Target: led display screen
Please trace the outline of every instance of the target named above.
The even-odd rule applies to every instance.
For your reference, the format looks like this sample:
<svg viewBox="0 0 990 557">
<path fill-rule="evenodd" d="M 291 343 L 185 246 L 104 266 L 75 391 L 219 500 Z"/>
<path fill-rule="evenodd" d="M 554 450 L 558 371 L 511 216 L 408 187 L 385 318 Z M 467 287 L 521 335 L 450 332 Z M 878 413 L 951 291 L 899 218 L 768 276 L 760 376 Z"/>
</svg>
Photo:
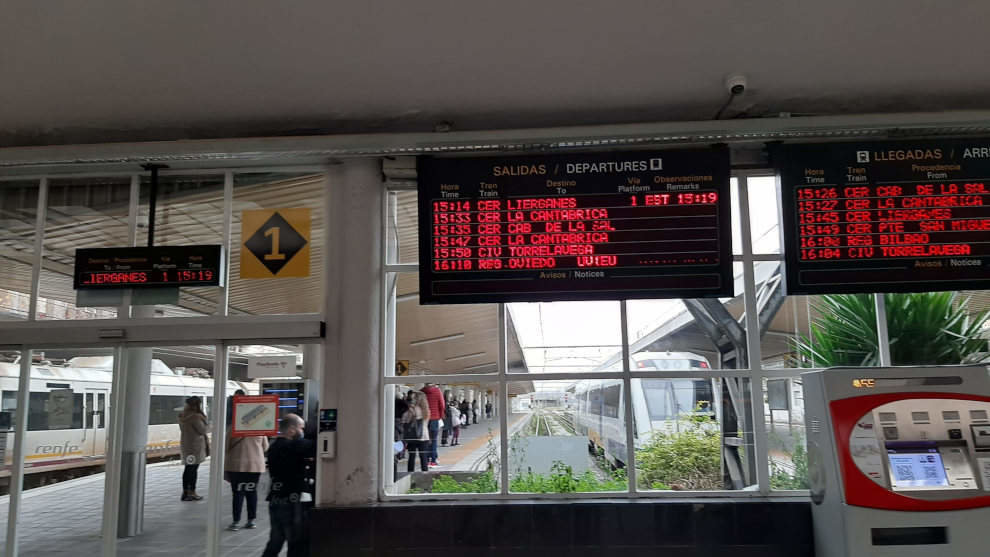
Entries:
<svg viewBox="0 0 990 557">
<path fill-rule="evenodd" d="M 425 304 L 644 298 L 732 297 L 729 167 L 728 148 L 720 146 L 704 149 L 668 151 L 626 152 L 502 158 L 445 158 L 421 157 L 418 164 L 420 241 L 420 302 Z"/>
<path fill-rule="evenodd" d="M 144 287 L 219 286 L 223 284 L 223 251 L 221 245 L 196 245 L 192 246 L 171 246 L 77 249 L 75 256 L 74 289 L 106 289 Z"/>
<path fill-rule="evenodd" d="M 936 449 L 901 451 L 888 448 L 888 458 L 893 490 L 906 489 L 931 488 L 948 487 L 949 483 L 941 456 Z"/>
<path fill-rule="evenodd" d="M 779 176 L 782 231 L 786 265 L 786 292 L 792 294 L 903 292 L 990 288 L 987 264 L 990 259 L 990 140 L 963 140 L 777 145 L 770 151 Z"/>
</svg>

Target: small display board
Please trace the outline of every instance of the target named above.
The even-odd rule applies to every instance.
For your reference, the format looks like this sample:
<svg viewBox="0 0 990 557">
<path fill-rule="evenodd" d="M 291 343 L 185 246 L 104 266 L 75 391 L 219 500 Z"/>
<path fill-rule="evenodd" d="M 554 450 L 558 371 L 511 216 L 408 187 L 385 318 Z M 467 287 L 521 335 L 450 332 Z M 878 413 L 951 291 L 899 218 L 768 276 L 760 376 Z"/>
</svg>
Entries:
<svg viewBox="0 0 990 557">
<path fill-rule="evenodd" d="M 278 209 L 252 210 L 242 212 L 241 229 L 242 239 L 240 265 L 240 277 L 252 279 L 272 278 L 308 277 L 310 273 L 310 254 L 311 210 L 307 208 L 282 208 Z"/>
<path fill-rule="evenodd" d="M 231 435 L 235 437 L 260 436 L 272 437 L 278 435 L 278 417 L 279 395 L 236 395 L 232 399 L 233 409 L 232 428 Z"/>
<path fill-rule="evenodd" d="M 74 289 L 112 289 L 146 287 L 221 286 L 224 281 L 223 249 L 221 245 L 90 248 L 77 249 L 75 256 Z"/>
<path fill-rule="evenodd" d="M 787 294 L 865 293 L 954 290 L 990 288 L 990 275 L 987 265 L 990 260 L 990 139 L 776 145 L 771 156 L 779 174 Z"/>
<path fill-rule="evenodd" d="M 729 173 L 729 150 L 724 146 L 703 149 L 667 151 L 615 152 L 503 158 L 419 158 L 420 302 L 426 304 L 646 298 L 732 297 Z"/>
</svg>

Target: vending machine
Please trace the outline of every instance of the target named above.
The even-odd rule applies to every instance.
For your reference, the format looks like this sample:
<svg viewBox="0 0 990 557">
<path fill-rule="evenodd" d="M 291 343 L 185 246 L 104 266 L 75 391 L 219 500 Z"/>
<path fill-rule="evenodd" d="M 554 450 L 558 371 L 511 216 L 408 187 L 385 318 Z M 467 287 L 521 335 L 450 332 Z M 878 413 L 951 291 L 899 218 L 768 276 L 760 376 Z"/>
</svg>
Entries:
<svg viewBox="0 0 990 557">
<path fill-rule="evenodd" d="M 835 368 L 803 374 L 810 485 L 817 557 L 898 556 L 936 555 L 940 557 L 990 555 L 990 376 L 986 367 Z"/>
</svg>

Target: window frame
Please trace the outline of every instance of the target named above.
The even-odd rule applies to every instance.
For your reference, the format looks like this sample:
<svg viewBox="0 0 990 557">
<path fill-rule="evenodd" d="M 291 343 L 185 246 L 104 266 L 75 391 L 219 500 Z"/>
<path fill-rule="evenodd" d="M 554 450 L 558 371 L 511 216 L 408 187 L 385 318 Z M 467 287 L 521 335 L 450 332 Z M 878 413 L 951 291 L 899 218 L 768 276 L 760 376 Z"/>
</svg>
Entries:
<svg viewBox="0 0 990 557">
<path fill-rule="evenodd" d="M 416 184 L 408 181 L 393 183 L 386 181 L 382 207 L 384 230 L 382 237 L 382 263 L 381 284 L 383 296 L 381 325 L 383 384 L 380 401 L 382 421 L 379 496 L 381 500 L 537 499 L 595 499 L 620 497 L 657 499 L 722 497 L 745 498 L 774 496 L 807 497 L 809 490 L 772 490 L 770 484 L 769 425 L 765 422 L 764 405 L 765 396 L 764 380 L 770 378 L 797 378 L 811 368 L 764 368 L 760 334 L 752 335 L 749 331 L 759 330 L 759 315 L 747 309 L 757 307 L 755 268 L 761 262 L 783 263 L 783 253 L 754 253 L 750 217 L 749 178 L 775 177 L 773 169 L 760 168 L 742 170 L 734 169 L 731 175 L 738 200 L 740 252 L 733 255 L 733 263 L 743 265 L 743 290 L 741 294 L 746 312 L 742 325 L 747 332 L 746 338 L 749 361 L 746 368 L 729 370 L 691 370 L 691 378 L 716 379 L 740 378 L 749 380 L 752 396 L 748 410 L 752 418 L 756 464 L 755 489 L 704 491 L 650 491 L 637 488 L 635 466 L 628 467 L 628 490 L 624 493 L 558 493 L 548 494 L 514 493 L 509 492 L 507 412 L 499 411 L 499 492 L 472 494 L 390 494 L 388 479 L 392 472 L 392 449 L 390 397 L 394 398 L 394 385 L 410 382 L 410 377 L 395 376 L 395 277 L 400 273 L 418 273 L 419 263 L 397 263 L 397 239 L 389 236 L 395 229 L 387 225 L 394 216 L 393 192 L 416 191 Z M 620 301 L 622 348 L 622 370 L 606 372 L 532 374 L 531 380 L 622 379 L 620 409 L 627 435 L 627 462 L 635 462 L 635 426 L 631 400 L 631 379 L 685 378 L 685 370 L 657 370 L 637 371 L 630 366 L 627 309 L 627 301 Z M 458 382 L 482 381 L 494 384 L 501 408 L 508 408 L 507 384 L 528 376 L 507 371 L 507 304 L 498 304 L 498 374 L 457 374 Z M 416 375 L 416 382 L 446 383 L 451 379 L 450 375 Z M 584 402 L 590 404 L 589 390 Z"/>
</svg>

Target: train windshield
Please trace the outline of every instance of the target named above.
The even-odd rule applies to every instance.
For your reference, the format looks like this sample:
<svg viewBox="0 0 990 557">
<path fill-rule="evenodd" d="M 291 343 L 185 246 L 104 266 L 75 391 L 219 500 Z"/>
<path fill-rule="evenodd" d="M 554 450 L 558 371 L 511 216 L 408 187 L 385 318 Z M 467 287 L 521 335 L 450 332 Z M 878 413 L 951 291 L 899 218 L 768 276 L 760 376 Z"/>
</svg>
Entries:
<svg viewBox="0 0 990 557">
<path fill-rule="evenodd" d="M 669 379 L 643 379 L 642 384 L 651 421 L 672 420 L 684 415 L 699 413 L 711 413 L 713 394 L 711 380 Z"/>
</svg>

